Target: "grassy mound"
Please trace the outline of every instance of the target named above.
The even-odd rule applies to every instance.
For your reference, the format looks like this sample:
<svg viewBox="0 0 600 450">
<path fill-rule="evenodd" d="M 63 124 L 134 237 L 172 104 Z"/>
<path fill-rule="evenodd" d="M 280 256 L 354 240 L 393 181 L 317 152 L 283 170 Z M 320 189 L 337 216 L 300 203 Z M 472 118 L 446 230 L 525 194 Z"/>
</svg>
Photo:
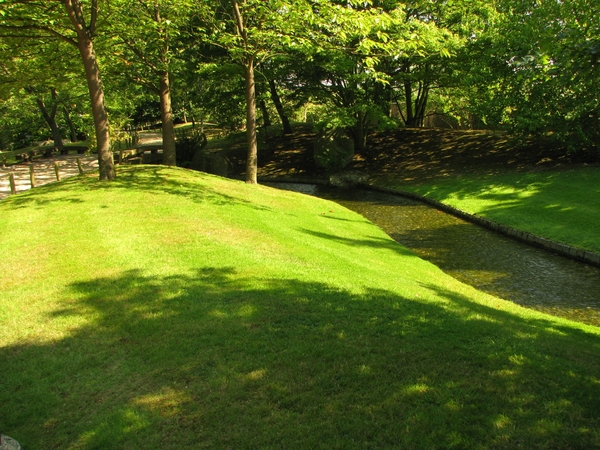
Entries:
<svg viewBox="0 0 600 450">
<path fill-rule="evenodd" d="M 177 169 L 142 167 L 120 169 L 118 181 L 103 184 L 90 177 L 80 177 L 13 196 L 0 203 L 0 268 L 2 279 L 0 302 L 0 429 L 28 448 L 90 449 L 95 448 L 361 448 L 588 448 L 600 446 L 600 330 L 527 310 L 464 286 L 403 248 L 363 218 L 335 204 L 322 200 Z"/>
</svg>

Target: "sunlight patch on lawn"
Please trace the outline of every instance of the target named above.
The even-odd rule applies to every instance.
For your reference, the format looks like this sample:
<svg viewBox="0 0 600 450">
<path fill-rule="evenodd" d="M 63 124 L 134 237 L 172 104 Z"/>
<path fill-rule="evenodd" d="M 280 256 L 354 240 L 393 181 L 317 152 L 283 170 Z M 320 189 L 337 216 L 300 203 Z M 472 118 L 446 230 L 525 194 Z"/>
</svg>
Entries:
<svg viewBox="0 0 600 450">
<path fill-rule="evenodd" d="M 519 366 L 523 365 L 528 362 L 529 362 L 527 358 L 525 356 L 521 355 L 513 355 L 509 357 L 509 361 L 514 364 Z"/>
<path fill-rule="evenodd" d="M 508 417 L 506 415 L 500 414 L 493 421 L 494 427 L 498 429 L 503 429 L 512 426 L 512 420 Z"/>
<path fill-rule="evenodd" d="M 159 392 L 153 393 L 142 396 L 134 400 L 133 404 L 143 407 L 158 414 L 162 417 L 169 417 L 177 415 L 181 409 L 181 405 L 192 400 L 186 391 L 182 390 L 176 390 L 172 388 L 164 388 Z"/>
<path fill-rule="evenodd" d="M 255 306 L 249 305 L 241 305 L 237 310 L 230 312 L 223 310 L 225 309 L 219 308 L 213 309 L 209 314 L 213 317 L 220 319 L 224 319 L 244 317 L 250 317 L 255 314 L 256 310 Z"/>
<path fill-rule="evenodd" d="M 488 315 L 481 314 L 477 313 L 471 313 L 473 314 L 468 314 L 465 318 L 465 320 L 490 322 L 491 323 L 499 323 L 500 321 L 491 317 Z"/>
<path fill-rule="evenodd" d="M 499 377 L 504 378 L 512 377 L 518 374 L 518 372 L 514 370 L 507 369 L 503 369 L 492 373 L 494 375 Z"/>
<path fill-rule="evenodd" d="M 459 402 L 454 399 L 450 399 L 449 401 L 444 404 L 444 407 L 449 410 L 449 411 L 456 412 L 460 411 L 463 407 L 463 405 Z"/>
<path fill-rule="evenodd" d="M 429 392 L 433 389 L 432 388 L 425 384 L 421 383 L 416 383 L 418 384 L 411 385 L 404 388 L 404 393 L 407 395 L 424 394 Z"/>
<path fill-rule="evenodd" d="M 264 369 L 259 369 L 249 372 L 246 376 L 246 378 L 253 381 L 260 380 L 264 378 L 268 370 Z"/>
</svg>

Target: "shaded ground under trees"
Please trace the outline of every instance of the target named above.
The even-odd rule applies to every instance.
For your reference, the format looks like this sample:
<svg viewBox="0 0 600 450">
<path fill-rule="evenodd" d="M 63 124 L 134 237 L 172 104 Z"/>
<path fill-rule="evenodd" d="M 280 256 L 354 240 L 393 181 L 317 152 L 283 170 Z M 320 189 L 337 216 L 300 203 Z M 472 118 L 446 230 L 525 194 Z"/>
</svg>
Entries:
<svg viewBox="0 0 600 450">
<path fill-rule="evenodd" d="M 600 155 L 584 153 L 567 154 L 564 149 L 538 139 L 526 141 L 515 139 L 503 132 L 447 130 L 443 129 L 400 129 L 394 131 L 380 132 L 370 135 L 368 148 L 365 154 L 357 154 L 352 163 L 345 169 L 365 171 L 372 176 L 389 176 L 409 182 L 420 181 L 468 173 L 497 173 L 508 170 L 525 172 L 569 167 L 585 164 L 599 164 Z M 315 167 L 312 148 L 315 134 L 308 125 L 295 125 L 293 134 L 287 136 L 269 135 L 267 142 L 262 137 L 259 152 L 259 177 L 326 177 L 327 173 Z M 235 161 L 243 156 L 244 145 L 232 146 L 229 155 L 236 173 L 244 168 Z"/>
</svg>

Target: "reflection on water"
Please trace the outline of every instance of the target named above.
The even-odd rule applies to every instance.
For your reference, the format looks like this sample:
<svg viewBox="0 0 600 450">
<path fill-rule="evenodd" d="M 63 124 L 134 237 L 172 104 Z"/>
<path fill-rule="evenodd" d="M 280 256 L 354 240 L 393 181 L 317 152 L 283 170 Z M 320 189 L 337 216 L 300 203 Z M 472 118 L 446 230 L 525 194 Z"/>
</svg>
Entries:
<svg viewBox="0 0 600 450">
<path fill-rule="evenodd" d="M 266 183 L 278 188 L 296 191 L 329 199 L 359 213 L 381 228 L 396 241 L 409 248 L 422 258 L 432 262 L 453 277 L 478 289 L 531 308 L 586 323 L 600 326 L 600 269 L 516 241 L 490 231 L 418 202 L 398 196 L 365 190 L 342 190 L 313 185 L 278 183 Z"/>
</svg>

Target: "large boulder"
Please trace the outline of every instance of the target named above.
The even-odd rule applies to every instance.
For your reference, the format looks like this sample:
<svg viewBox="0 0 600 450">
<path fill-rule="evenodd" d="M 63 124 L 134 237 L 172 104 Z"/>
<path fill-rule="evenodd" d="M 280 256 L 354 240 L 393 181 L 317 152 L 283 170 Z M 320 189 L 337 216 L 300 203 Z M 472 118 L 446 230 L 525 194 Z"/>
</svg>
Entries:
<svg viewBox="0 0 600 450">
<path fill-rule="evenodd" d="M 341 130 L 335 129 L 320 133 L 316 138 L 314 144 L 314 158 L 317 167 L 325 169 L 330 172 L 338 171 L 344 168 L 347 164 L 351 162 L 354 156 L 354 142 Z"/>
<path fill-rule="evenodd" d="M 335 187 L 348 188 L 356 186 L 367 183 L 369 181 L 369 177 L 367 174 L 357 171 L 343 171 L 331 175 L 329 180 L 329 184 Z"/>
<path fill-rule="evenodd" d="M 206 172 L 212 174 L 227 177 L 229 173 L 229 162 L 225 154 L 221 152 L 207 152 L 200 150 L 194 156 L 191 165 L 192 169 Z"/>
<path fill-rule="evenodd" d="M 220 153 L 213 153 L 207 157 L 207 172 L 216 175 L 227 177 L 229 173 L 229 166 L 227 158 L 224 154 Z"/>
</svg>

